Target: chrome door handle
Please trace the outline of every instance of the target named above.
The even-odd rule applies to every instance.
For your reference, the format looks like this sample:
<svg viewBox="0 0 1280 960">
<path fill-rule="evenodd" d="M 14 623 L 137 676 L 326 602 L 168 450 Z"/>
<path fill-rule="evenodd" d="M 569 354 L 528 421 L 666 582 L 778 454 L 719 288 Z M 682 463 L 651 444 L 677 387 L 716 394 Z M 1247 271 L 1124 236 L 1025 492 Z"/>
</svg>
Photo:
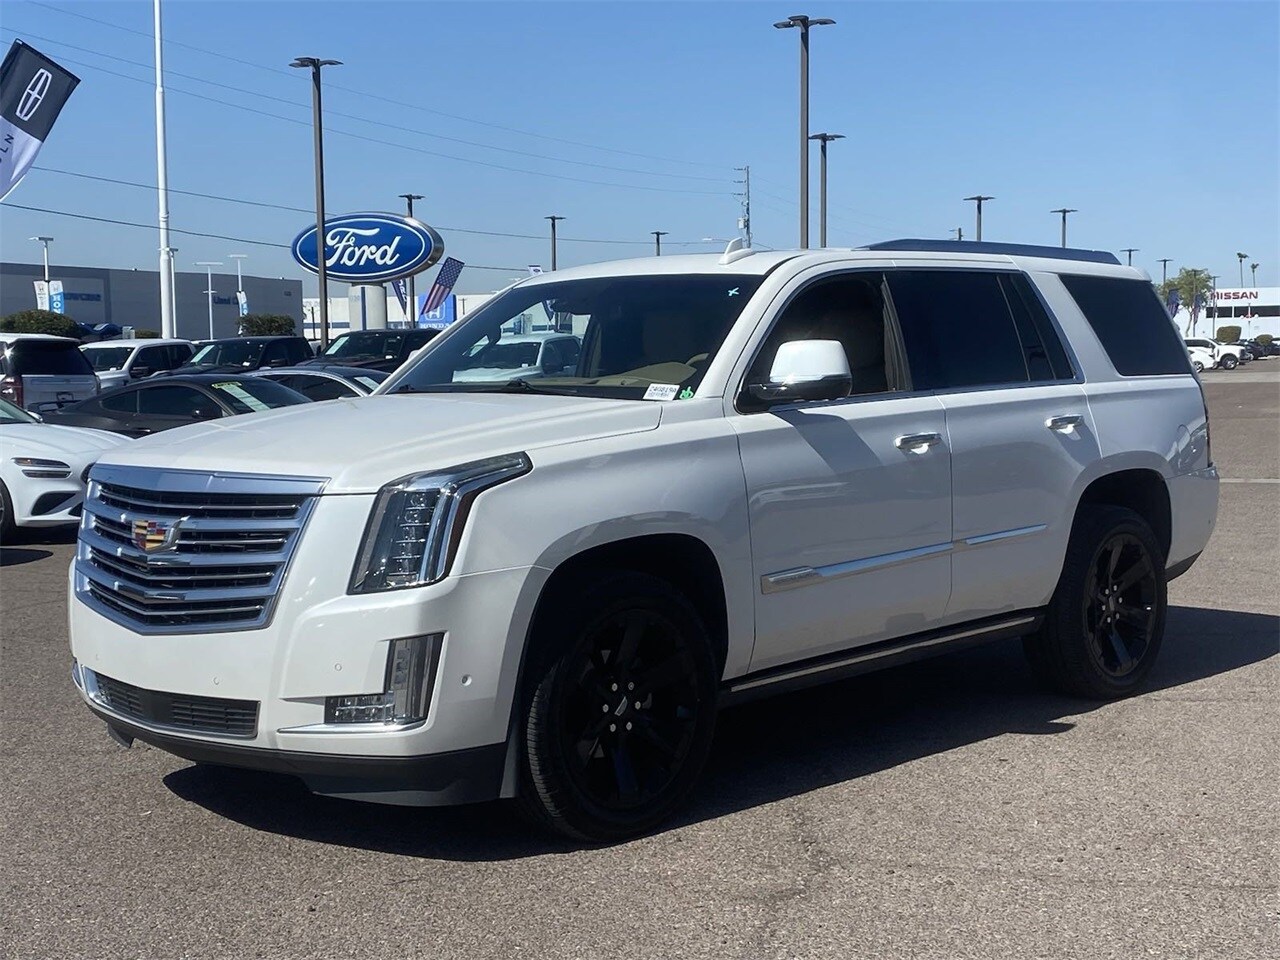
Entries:
<svg viewBox="0 0 1280 960">
<path fill-rule="evenodd" d="M 1071 431 L 1083 421 L 1083 415 L 1066 415 L 1049 418 L 1045 422 L 1045 426 L 1049 429 L 1058 432 L 1066 433 Z"/>
<path fill-rule="evenodd" d="M 902 450 L 914 450 L 922 447 L 926 449 L 942 443 L 942 436 L 937 433 L 919 433 L 900 436 L 895 441 L 895 445 Z"/>
</svg>

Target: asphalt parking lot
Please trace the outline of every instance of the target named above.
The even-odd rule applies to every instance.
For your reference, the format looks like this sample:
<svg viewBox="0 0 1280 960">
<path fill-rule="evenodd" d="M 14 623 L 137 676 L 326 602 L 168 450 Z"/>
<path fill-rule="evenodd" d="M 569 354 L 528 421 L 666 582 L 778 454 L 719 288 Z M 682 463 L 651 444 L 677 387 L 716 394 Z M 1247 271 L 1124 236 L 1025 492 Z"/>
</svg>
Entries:
<svg viewBox="0 0 1280 960">
<path fill-rule="evenodd" d="M 0 818 L 0 958 L 316 957 L 745 958 L 1182 957 L 1243 959 L 1279 956 L 1280 811 L 1280 697 L 1280 358 L 1206 375 L 1214 454 L 1225 479 L 1217 533 L 1198 565 L 1172 586 L 1166 646 L 1144 694 L 1104 706 L 1048 695 L 1034 688 L 1016 643 L 993 646 L 727 712 L 698 799 L 674 825 L 649 838 L 605 849 L 575 849 L 535 836 L 501 804 L 451 810 L 384 808 L 312 797 L 290 778 L 198 767 L 140 744 L 123 752 L 81 705 L 71 684 L 64 604 L 71 536 L 46 537 L 0 552 Z"/>
</svg>

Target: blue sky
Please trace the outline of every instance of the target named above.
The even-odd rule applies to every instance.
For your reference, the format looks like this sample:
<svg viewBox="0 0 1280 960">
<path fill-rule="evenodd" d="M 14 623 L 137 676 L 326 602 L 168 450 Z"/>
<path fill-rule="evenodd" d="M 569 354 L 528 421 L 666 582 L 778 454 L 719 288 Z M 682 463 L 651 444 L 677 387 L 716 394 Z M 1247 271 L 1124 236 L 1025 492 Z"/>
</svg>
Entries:
<svg viewBox="0 0 1280 960">
<path fill-rule="evenodd" d="M 666 249 L 710 249 L 676 244 L 736 232 L 735 166 L 751 164 L 756 244 L 783 248 L 796 245 L 797 34 L 770 25 L 796 11 L 839 21 L 812 34 L 811 129 L 844 133 L 830 151 L 830 244 L 847 246 L 901 236 L 942 237 L 959 225 L 972 237 L 974 192 L 994 195 L 984 214 L 984 239 L 1056 244 L 1059 206 L 1078 208 L 1068 227 L 1072 246 L 1139 249 L 1133 261 L 1159 277 L 1161 256 L 1236 280 L 1238 249 L 1260 263 L 1258 284 L 1280 285 L 1280 5 L 1273 2 L 747 2 L 379 2 L 375 0 L 165 0 L 170 187 L 298 209 L 289 211 L 172 194 L 172 224 L 179 229 L 280 244 L 276 247 L 174 234 L 180 267 L 244 251 L 249 274 L 306 278 L 285 250 L 314 203 L 308 74 L 286 66 L 298 54 L 341 59 L 325 76 L 328 211 L 401 208 L 401 192 L 425 194 L 416 213 L 441 231 L 451 254 L 470 262 L 458 289 L 485 292 L 549 258 L 544 215 L 562 214 L 560 265 L 648 254 L 653 230 L 667 230 Z M 155 191 L 68 176 L 56 170 L 155 185 L 150 2 L 4 2 L 0 42 L 23 38 L 82 78 L 32 172 L 0 209 L 0 260 L 35 262 L 40 250 L 27 236 L 52 234 L 54 263 L 154 269 L 155 232 L 16 209 L 15 204 L 153 225 Z M 812 155 L 812 240 L 817 241 L 817 147 Z"/>
</svg>

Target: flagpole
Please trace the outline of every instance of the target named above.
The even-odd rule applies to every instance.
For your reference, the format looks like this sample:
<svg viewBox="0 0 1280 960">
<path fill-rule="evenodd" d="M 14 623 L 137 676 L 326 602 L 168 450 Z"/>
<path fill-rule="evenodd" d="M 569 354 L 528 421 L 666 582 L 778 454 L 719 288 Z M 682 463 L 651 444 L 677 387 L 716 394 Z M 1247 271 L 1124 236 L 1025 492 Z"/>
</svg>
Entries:
<svg viewBox="0 0 1280 960">
<path fill-rule="evenodd" d="M 167 162 L 163 71 L 161 0 L 153 0 L 155 79 L 155 113 L 158 197 L 160 306 L 161 318 L 161 336 L 171 338 L 175 336 L 172 251 L 170 247 L 167 181 Z"/>
</svg>

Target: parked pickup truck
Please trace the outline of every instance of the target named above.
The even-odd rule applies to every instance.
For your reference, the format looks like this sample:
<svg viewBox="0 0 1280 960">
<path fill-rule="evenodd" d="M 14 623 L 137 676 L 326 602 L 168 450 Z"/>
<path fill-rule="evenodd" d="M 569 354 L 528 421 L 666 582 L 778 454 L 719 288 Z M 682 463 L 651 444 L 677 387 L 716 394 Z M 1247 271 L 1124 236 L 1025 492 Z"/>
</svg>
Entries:
<svg viewBox="0 0 1280 960">
<path fill-rule="evenodd" d="M 518 283 L 442 333 L 372 394 L 166 432 L 105 453 L 93 468 L 69 591 L 72 676 L 86 704 L 124 745 L 138 739 L 194 761 L 289 772 L 320 794 L 400 804 L 445 804 L 513 797 L 536 822 L 577 839 L 613 840 L 651 829 L 668 817 L 700 775 L 722 705 L 998 639 L 1021 638 L 1033 671 L 1053 688 L 1083 698 L 1120 698 L 1140 689 L 1162 645 L 1168 581 L 1189 569 L 1210 539 L 1219 500 L 1206 405 L 1186 352 L 1146 276 L 1105 252 L 912 239 L 851 250 L 755 252 L 733 242 L 723 255 L 669 256 L 561 270 Z M 532 316 L 581 341 L 574 365 L 533 378 L 503 370 L 479 380 L 468 360 Z"/>
</svg>

